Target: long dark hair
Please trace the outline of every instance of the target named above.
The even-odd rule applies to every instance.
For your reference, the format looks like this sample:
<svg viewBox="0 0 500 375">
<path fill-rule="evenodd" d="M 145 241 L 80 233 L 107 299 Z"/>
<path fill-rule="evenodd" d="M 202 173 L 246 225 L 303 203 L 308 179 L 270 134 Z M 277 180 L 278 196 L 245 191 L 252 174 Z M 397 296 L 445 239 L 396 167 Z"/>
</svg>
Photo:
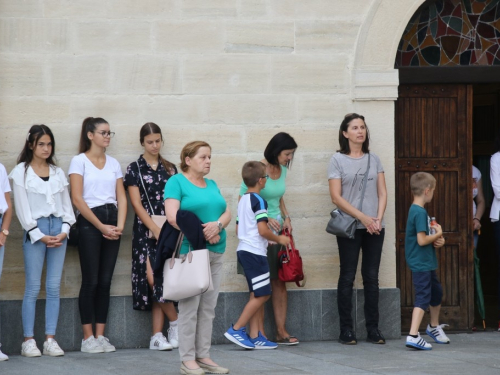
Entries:
<svg viewBox="0 0 500 375">
<path fill-rule="evenodd" d="M 279 154 L 284 150 L 295 150 L 298 146 L 293 137 L 288 134 L 289 133 L 281 132 L 275 135 L 269 142 L 264 152 L 264 156 L 268 163 L 274 166 L 279 167 L 279 163 L 278 158 Z M 292 160 L 288 161 L 287 166 L 289 169 L 293 160 L 293 156 Z"/>
<path fill-rule="evenodd" d="M 140 144 L 143 145 L 145 137 L 152 134 L 159 134 L 163 143 L 163 138 L 162 134 L 161 129 L 156 123 L 148 122 L 141 127 L 140 132 Z M 159 160 L 163 166 L 167 173 L 171 175 L 175 173 L 175 165 L 165 159 L 159 154 Z"/>
<path fill-rule="evenodd" d="M 88 137 L 88 132 L 94 132 L 97 126 L 101 124 L 110 124 L 102 118 L 87 117 L 83 122 L 81 132 L 79 144 L 79 153 L 84 153 L 91 148 L 91 141 Z"/>
<path fill-rule="evenodd" d="M 47 135 L 50 137 L 52 145 L 52 150 L 50 156 L 45 160 L 49 166 L 55 166 L 56 164 L 54 160 L 55 158 L 55 140 L 53 134 L 48 126 L 41 124 L 39 125 L 33 125 L 30 129 L 27 135 L 23 149 L 20 154 L 17 160 L 17 164 L 24 162 L 25 164 L 25 172 L 26 172 L 33 159 L 33 151 L 37 146 L 38 142 L 42 136 Z"/>
<path fill-rule="evenodd" d="M 340 149 L 337 151 L 343 154 L 350 154 L 351 151 L 349 145 L 349 141 L 343 134 L 343 132 L 347 132 L 348 127 L 351 121 L 355 119 L 360 119 L 364 122 L 366 129 L 366 138 L 362 146 L 362 153 L 369 153 L 369 131 L 364 116 L 354 113 L 350 113 L 345 115 L 344 119 L 341 124 L 339 130 L 339 141 Z"/>
</svg>

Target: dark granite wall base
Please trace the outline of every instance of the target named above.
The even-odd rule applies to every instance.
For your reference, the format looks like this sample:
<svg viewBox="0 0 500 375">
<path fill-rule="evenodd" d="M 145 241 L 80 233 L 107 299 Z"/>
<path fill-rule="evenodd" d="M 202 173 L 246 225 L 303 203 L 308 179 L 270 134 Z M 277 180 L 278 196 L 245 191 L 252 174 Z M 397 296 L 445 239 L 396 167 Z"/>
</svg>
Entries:
<svg viewBox="0 0 500 375">
<path fill-rule="evenodd" d="M 336 299 L 338 290 L 327 289 L 323 290 L 289 290 L 287 328 L 290 333 L 304 341 L 336 340 L 339 334 L 338 317 Z M 148 348 L 151 332 L 151 312 L 133 311 L 131 297 L 116 296 L 111 298 L 106 335 L 117 348 Z M 22 301 L 0 301 L 0 341 L 4 352 L 8 354 L 19 354 L 23 338 L 21 311 Z M 56 338 L 63 350 L 80 350 L 82 335 L 77 298 L 63 298 L 61 302 L 61 306 Z M 236 321 L 248 299 L 248 292 L 224 292 L 219 295 L 212 339 L 214 344 L 227 343 L 223 335 L 230 325 Z M 396 288 L 380 289 L 380 322 L 379 327 L 387 339 L 399 339 L 401 334 L 400 293 Z M 366 339 L 366 330 L 364 324 L 363 301 L 364 301 L 363 290 L 358 290 L 353 298 L 358 300 L 353 302 L 353 311 L 358 339 Z M 40 349 L 44 340 L 44 320 L 45 300 L 39 300 L 36 305 L 35 338 Z M 274 337 L 275 330 L 272 306 L 269 301 L 266 305 L 266 316 L 265 329 L 270 338 Z"/>
</svg>

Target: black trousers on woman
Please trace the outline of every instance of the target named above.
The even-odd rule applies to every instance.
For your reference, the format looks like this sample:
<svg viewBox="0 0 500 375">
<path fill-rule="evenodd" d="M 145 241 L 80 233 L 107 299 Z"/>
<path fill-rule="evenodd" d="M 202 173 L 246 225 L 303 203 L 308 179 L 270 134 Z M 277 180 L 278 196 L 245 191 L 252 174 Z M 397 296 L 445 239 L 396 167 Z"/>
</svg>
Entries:
<svg viewBox="0 0 500 375">
<path fill-rule="evenodd" d="M 338 283 L 338 307 L 340 322 L 340 331 L 353 330 L 352 305 L 353 286 L 357 268 L 361 248 L 363 250 L 361 271 L 363 280 L 365 302 L 364 309 L 367 332 L 378 329 L 379 315 L 379 269 L 385 232 L 383 228 L 379 235 L 372 235 L 368 233 L 366 229 L 357 229 L 355 235 L 355 239 L 337 237 L 340 261 L 340 273 Z"/>
<path fill-rule="evenodd" d="M 92 224 L 82 216 L 78 218 L 79 238 L 78 245 L 82 277 L 82 283 L 79 296 L 79 308 L 82 325 L 91 324 L 95 317 L 95 323 L 105 324 L 107 320 L 110 296 L 110 292 L 111 282 L 117 258 L 120 244 L 120 239 L 116 240 L 108 240 L 103 237 L 101 232 Z M 111 204 L 102 205 L 91 209 L 92 211 L 103 224 L 112 225 L 117 226 L 117 209 L 115 205 Z"/>
</svg>

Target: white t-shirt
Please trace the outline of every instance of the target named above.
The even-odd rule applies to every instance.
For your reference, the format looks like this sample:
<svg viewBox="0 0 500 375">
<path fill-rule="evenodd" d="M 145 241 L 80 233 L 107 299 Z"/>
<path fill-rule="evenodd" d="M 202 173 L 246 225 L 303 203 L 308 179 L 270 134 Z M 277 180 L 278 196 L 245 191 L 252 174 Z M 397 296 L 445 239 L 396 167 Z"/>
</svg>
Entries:
<svg viewBox="0 0 500 375">
<path fill-rule="evenodd" d="M 89 208 L 93 208 L 107 204 L 113 204 L 117 205 L 116 190 L 117 179 L 123 178 L 121 167 L 117 160 L 110 156 L 106 155 L 106 163 L 102 169 L 98 169 L 88 158 L 83 152 L 73 158 L 70 164 L 68 175 L 77 174 L 83 176 L 83 198 Z"/>
<path fill-rule="evenodd" d="M 473 179 L 476 183 L 480 181 L 481 177 L 481 173 L 479 169 L 474 166 L 472 166 L 472 175 Z M 478 193 L 478 191 L 477 187 L 474 187 L 473 190 L 473 216 L 475 216 L 477 209 L 476 204 L 474 200 Z"/>
<path fill-rule="evenodd" d="M 7 210 L 8 209 L 8 205 L 5 199 L 5 193 L 10 192 L 11 192 L 10 183 L 9 185 L 8 176 L 6 170 L 3 164 L 0 164 L 0 214 L 4 214 Z"/>
<path fill-rule="evenodd" d="M 259 194 L 251 192 L 253 193 L 247 193 L 242 196 L 238 204 L 238 215 L 237 220 L 239 245 L 238 243 L 237 251 L 244 250 L 258 255 L 267 256 L 267 251 L 268 241 L 258 233 L 258 222 L 268 222 L 267 203 Z"/>
</svg>

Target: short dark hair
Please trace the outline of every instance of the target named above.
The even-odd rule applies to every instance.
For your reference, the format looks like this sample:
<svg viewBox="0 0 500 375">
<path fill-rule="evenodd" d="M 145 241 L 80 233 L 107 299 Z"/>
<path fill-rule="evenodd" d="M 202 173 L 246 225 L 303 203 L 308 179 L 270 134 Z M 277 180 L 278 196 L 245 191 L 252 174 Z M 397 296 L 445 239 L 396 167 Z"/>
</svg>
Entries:
<svg viewBox="0 0 500 375">
<path fill-rule="evenodd" d="M 79 153 L 84 153 L 91 148 L 91 142 L 88 136 L 88 132 L 94 132 L 97 126 L 101 124 L 110 124 L 102 118 L 87 117 L 83 122 L 82 125 L 79 146 Z"/>
<path fill-rule="evenodd" d="M 264 156 L 268 163 L 275 166 L 279 166 L 278 157 L 280 153 L 284 150 L 295 150 L 298 146 L 293 137 L 291 137 L 288 133 L 280 132 L 275 135 L 269 142 L 264 152 Z M 287 167 L 291 166 L 292 159 L 288 164 Z"/>
<path fill-rule="evenodd" d="M 249 189 L 256 186 L 260 178 L 261 178 L 265 175 L 266 169 L 265 165 L 259 161 L 250 161 L 245 163 L 242 169 L 242 177 L 245 184 Z"/>
<path fill-rule="evenodd" d="M 42 136 L 47 135 L 50 137 L 52 145 L 52 150 L 50 155 L 46 160 L 47 164 L 54 166 L 56 165 L 54 160 L 55 158 L 55 140 L 53 134 L 48 126 L 42 124 L 38 125 L 33 125 L 30 129 L 27 135 L 23 149 L 20 154 L 17 160 L 17 163 L 25 162 L 25 172 L 28 168 L 33 159 L 33 150 Z"/>
<path fill-rule="evenodd" d="M 340 126 L 339 131 L 339 141 L 340 149 L 337 151 L 343 154 L 350 154 L 349 140 L 343 135 L 343 132 L 347 132 L 350 122 L 355 119 L 360 119 L 364 122 L 366 129 L 366 138 L 362 146 L 362 153 L 369 153 L 369 131 L 364 116 L 360 115 L 356 113 L 350 113 L 346 114 Z"/>
</svg>

